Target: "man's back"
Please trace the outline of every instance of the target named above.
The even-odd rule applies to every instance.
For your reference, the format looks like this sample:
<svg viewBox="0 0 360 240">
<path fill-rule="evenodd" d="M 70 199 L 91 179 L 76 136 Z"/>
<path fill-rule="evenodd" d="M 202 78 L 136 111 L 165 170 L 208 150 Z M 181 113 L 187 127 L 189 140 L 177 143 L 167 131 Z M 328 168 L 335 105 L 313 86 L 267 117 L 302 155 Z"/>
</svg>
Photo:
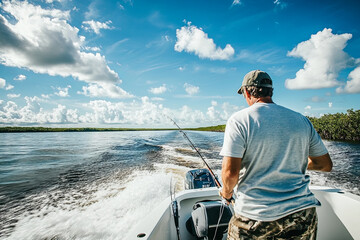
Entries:
<svg viewBox="0 0 360 240">
<path fill-rule="evenodd" d="M 317 205 L 317 201 L 308 188 L 309 177 L 305 175 L 309 156 L 319 156 L 328 152 L 307 118 L 298 113 L 275 104 L 257 103 L 233 115 L 228 122 L 222 151 L 220 155 L 242 158 L 242 164 L 243 174 L 239 183 L 235 208 L 236 212 L 246 217 L 257 220 L 270 221 L 277 219 L 302 209 Z"/>
</svg>

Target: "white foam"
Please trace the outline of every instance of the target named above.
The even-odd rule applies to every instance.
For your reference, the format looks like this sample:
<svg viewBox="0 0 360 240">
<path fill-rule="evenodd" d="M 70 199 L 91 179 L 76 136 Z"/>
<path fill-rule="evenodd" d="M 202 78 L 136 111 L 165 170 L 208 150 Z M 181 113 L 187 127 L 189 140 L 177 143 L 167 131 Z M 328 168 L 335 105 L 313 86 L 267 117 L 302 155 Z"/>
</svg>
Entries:
<svg viewBox="0 0 360 240">
<path fill-rule="evenodd" d="M 58 239 L 80 239 L 84 240 L 103 239 L 123 239 L 126 234 L 132 226 L 155 206 L 159 202 L 166 198 L 169 194 L 170 181 L 172 174 L 161 171 L 155 172 L 140 171 L 130 176 L 127 183 L 115 182 L 104 188 L 97 189 L 92 196 L 88 199 L 70 203 L 76 205 L 75 207 L 64 206 L 70 202 L 58 202 L 56 206 L 45 207 L 38 211 L 30 215 L 24 215 L 16 225 L 15 229 L 7 239 L 50 239 L 54 237 Z"/>
</svg>

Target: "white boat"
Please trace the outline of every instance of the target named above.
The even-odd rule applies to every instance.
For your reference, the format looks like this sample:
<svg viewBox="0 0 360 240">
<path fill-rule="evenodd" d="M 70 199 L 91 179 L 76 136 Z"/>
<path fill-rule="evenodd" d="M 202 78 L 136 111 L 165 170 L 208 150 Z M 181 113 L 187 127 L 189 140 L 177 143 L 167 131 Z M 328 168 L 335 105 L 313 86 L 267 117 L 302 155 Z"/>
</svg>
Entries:
<svg viewBox="0 0 360 240">
<path fill-rule="evenodd" d="M 177 194 L 173 202 L 170 196 L 166 199 L 139 221 L 129 234 L 127 239 L 169 240 L 186 240 L 199 239 L 191 233 L 186 226 L 186 222 L 190 219 L 194 204 L 197 202 L 205 200 L 219 200 L 218 190 L 215 186 L 210 188 L 192 189 L 185 190 Z M 317 207 L 318 219 L 318 228 L 317 239 L 322 240 L 344 240 L 351 239 L 360 240 L 360 196 L 332 188 L 311 186 L 311 190 L 315 195 L 317 199 L 321 202 L 321 206 Z M 177 230 L 175 226 L 175 218 L 172 203 L 176 201 L 178 208 L 178 231 L 180 238 L 178 237 Z M 226 233 L 224 233 L 222 239 L 226 239 Z"/>
</svg>

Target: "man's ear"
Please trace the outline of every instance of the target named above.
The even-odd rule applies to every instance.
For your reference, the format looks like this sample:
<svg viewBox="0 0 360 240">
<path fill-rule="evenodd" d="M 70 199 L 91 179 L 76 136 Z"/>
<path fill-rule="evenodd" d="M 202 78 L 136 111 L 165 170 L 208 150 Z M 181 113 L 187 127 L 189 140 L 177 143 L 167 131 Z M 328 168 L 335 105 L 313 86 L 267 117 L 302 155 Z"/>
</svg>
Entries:
<svg viewBox="0 0 360 240">
<path fill-rule="evenodd" d="M 251 98 L 251 94 L 248 92 L 246 88 L 245 87 L 243 93 L 246 99 L 247 98 Z"/>
</svg>

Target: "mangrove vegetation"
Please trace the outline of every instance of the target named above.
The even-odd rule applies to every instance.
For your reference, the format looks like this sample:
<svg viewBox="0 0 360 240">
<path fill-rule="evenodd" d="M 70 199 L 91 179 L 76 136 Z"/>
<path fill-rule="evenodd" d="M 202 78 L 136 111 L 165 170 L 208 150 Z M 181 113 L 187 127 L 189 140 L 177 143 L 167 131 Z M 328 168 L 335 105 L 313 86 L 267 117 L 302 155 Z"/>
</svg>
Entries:
<svg viewBox="0 0 360 240">
<path fill-rule="evenodd" d="M 355 110 L 351 109 L 346 112 L 347 113 L 326 114 L 319 118 L 308 117 L 312 123 L 313 123 L 314 127 L 323 139 L 333 140 L 354 141 L 360 142 L 360 110 Z"/>
</svg>

